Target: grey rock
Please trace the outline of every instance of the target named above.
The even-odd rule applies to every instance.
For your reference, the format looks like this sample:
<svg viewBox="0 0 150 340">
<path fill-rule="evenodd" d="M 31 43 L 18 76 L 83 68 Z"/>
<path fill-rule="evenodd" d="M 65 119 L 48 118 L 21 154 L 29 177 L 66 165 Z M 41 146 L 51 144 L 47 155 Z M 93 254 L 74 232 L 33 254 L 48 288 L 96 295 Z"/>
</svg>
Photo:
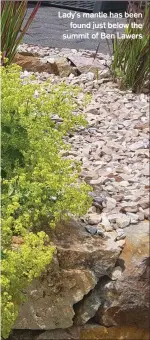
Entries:
<svg viewBox="0 0 150 340">
<path fill-rule="evenodd" d="M 132 213 L 128 212 L 127 211 L 127 216 L 131 217 L 130 218 L 130 223 L 133 224 L 137 224 L 139 219 L 137 214 Z"/>
<path fill-rule="evenodd" d="M 97 227 L 92 226 L 94 227 L 89 226 L 85 226 L 85 228 L 89 234 L 90 232 L 91 235 L 95 235 L 97 232 Z"/>
<path fill-rule="evenodd" d="M 108 210 L 113 210 L 116 206 L 116 200 L 112 198 L 108 197 L 107 197 L 106 201 L 107 199 L 106 205 Z"/>
<path fill-rule="evenodd" d="M 101 203 L 106 202 L 106 197 L 102 196 L 98 196 L 94 197 L 94 202 L 95 202 L 99 204 L 103 204 Z"/>
<path fill-rule="evenodd" d="M 130 217 L 124 214 L 120 214 L 116 219 L 116 223 L 119 228 L 124 228 L 128 226 L 129 226 L 131 219 Z"/>
<path fill-rule="evenodd" d="M 105 233 L 103 228 L 99 227 L 97 227 L 97 235 L 102 236 L 100 237 L 105 238 Z"/>
<path fill-rule="evenodd" d="M 102 149 L 102 151 L 104 154 L 111 155 L 112 153 L 112 149 L 110 147 L 104 146 Z"/>
<path fill-rule="evenodd" d="M 103 214 L 101 215 L 102 219 L 101 224 L 99 225 L 104 226 L 102 227 L 106 230 L 105 231 L 109 232 L 107 231 L 112 231 L 113 229 L 111 226 L 111 225 L 108 218 L 105 214 Z"/>
<path fill-rule="evenodd" d="M 123 271 L 122 272 L 122 268 L 119 266 L 115 267 L 112 271 L 111 275 L 111 279 L 114 281 L 118 279 L 120 279 L 121 276 Z"/>
<path fill-rule="evenodd" d="M 126 238 L 126 235 L 122 229 L 118 228 L 117 230 L 116 228 L 117 235 L 116 240 L 118 240 L 116 241 L 121 240 Z"/>
<path fill-rule="evenodd" d="M 118 214 L 110 214 L 112 215 L 108 215 L 108 219 L 110 222 L 111 223 L 115 223 L 118 216 Z"/>
<path fill-rule="evenodd" d="M 120 186 L 125 187 L 129 186 L 129 182 L 127 181 L 121 181 L 120 184 Z"/>
<path fill-rule="evenodd" d="M 142 149 L 144 145 L 143 146 L 143 141 L 140 141 L 136 142 L 130 146 L 130 150 L 133 151 L 140 149 Z"/>
<path fill-rule="evenodd" d="M 101 178 L 97 178 L 99 179 L 93 179 L 90 181 L 90 185 L 98 185 L 103 183 L 103 179 Z"/>
<path fill-rule="evenodd" d="M 120 210 L 124 212 L 130 212 L 133 213 L 131 212 L 135 213 L 138 212 L 139 208 L 138 209 L 138 204 L 137 204 L 134 202 L 128 202 L 126 203 L 121 203 L 121 209 Z"/>
<path fill-rule="evenodd" d="M 149 175 L 150 177 L 150 167 L 149 163 L 147 163 L 142 171 L 142 173 L 143 175 L 148 177 Z"/>
<path fill-rule="evenodd" d="M 94 213 L 90 214 L 88 214 L 87 219 L 88 223 L 91 225 L 97 225 L 100 221 L 101 223 L 101 219 L 102 219 L 100 214 Z"/>
<path fill-rule="evenodd" d="M 142 209 L 146 209 L 150 207 L 150 204 L 148 194 L 146 198 L 144 197 L 139 200 L 138 201 L 138 206 L 142 207 Z"/>
</svg>

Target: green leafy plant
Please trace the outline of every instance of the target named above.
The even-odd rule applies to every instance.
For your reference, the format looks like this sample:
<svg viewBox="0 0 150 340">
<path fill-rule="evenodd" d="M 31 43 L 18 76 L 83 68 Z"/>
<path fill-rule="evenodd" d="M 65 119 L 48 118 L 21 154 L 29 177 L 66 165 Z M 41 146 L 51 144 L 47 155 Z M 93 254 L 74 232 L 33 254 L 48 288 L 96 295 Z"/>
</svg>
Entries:
<svg viewBox="0 0 150 340">
<path fill-rule="evenodd" d="M 2 270 L 1 282 L 2 288 L 2 337 L 7 338 L 18 314 L 18 309 L 19 305 L 25 301 L 23 291 L 27 286 L 34 278 L 38 277 L 45 266 L 49 264 L 52 258 L 55 248 L 51 246 L 45 246 L 45 242 L 48 241 L 48 238 L 44 232 L 39 232 L 37 235 L 30 233 L 23 238 L 23 244 L 17 247 L 17 243 L 12 243 L 12 247 L 8 248 L 3 251 Z M 22 238 L 16 237 L 16 241 L 20 242 Z"/>
<path fill-rule="evenodd" d="M 64 151 L 69 150 L 70 146 L 65 144 L 64 137 L 71 130 L 86 124 L 83 114 L 77 114 L 79 107 L 76 97 L 80 89 L 62 84 L 58 86 L 47 83 L 40 85 L 34 83 L 34 79 L 21 79 L 20 67 L 15 65 L 1 66 L 2 84 L 2 316 L 2 336 L 6 339 L 17 316 L 19 306 L 24 300 L 24 290 L 34 277 L 39 276 L 41 272 L 51 261 L 55 248 L 50 242 L 45 232 L 48 227 L 54 227 L 59 220 L 75 215 L 84 215 L 91 203 L 88 193 L 91 188 L 79 179 L 80 165 L 67 159 L 63 155 Z"/>
<path fill-rule="evenodd" d="M 143 15 L 142 19 L 128 19 L 128 27 L 126 28 L 124 33 L 128 35 L 136 34 L 138 35 L 140 34 L 144 37 L 141 39 L 138 38 L 134 39 L 130 39 L 126 38 L 121 40 L 116 37 L 113 42 L 113 56 L 112 71 L 115 77 L 120 77 L 122 86 L 126 88 L 131 88 L 135 92 L 141 91 L 144 88 L 145 84 L 149 82 L 150 67 L 150 50 L 149 46 L 150 42 L 150 7 L 148 3 L 145 4 L 143 9 L 143 4 L 138 4 L 128 8 L 131 10 L 132 8 L 132 13 L 137 13 L 141 12 Z M 132 25 L 133 21 L 138 24 L 141 23 L 143 28 L 133 28 Z"/>
<path fill-rule="evenodd" d="M 12 62 L 18 46 L 22 40 L 33 20 L 36 14 L 41 3 L 41 1 L 38 2 L 35 6 L 28 19 L 26 19 L 27 11 L 28 0 L 16 1 L 18 0 L 11 0 L 7 1 L 2 0 L 1 3 L 1 44 L 2 58 L 2 62 L 3 64 L 4 57 L 8 58 L 8 62 L 10 63 Z"/>
</svg>

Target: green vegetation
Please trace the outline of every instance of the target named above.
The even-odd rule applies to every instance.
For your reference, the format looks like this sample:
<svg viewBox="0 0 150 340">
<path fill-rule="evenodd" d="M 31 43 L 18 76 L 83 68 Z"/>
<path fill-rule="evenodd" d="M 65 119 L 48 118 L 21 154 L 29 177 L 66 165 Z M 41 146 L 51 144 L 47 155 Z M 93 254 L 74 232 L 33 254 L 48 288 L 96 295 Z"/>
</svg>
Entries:
<svg viewBox="0 0 150 340">
<path fill-rule="evenodd" d="M 70 147 L 64 143 L 63 138 L 69 131 L 85 123 L 84 116 L 75 114 L 78 109 L 76 97 L 80 89 L 63 84 L 58 86 L 47 83 L 40 85 L 34 83 L 30 80 L 22 80 L 20 76 L 21 67 L 14 65 L 1 66 L 2 84 L 2 317 L 2 337 L 7 338 L 17 316 L 19 306 L 24 300 L 24 290 L 31 281 L 40 274 L 51 261 L 55 248 L 50 242 L 44 231 L 45 226 L 54 227 L 59 219 L 66 218 L 71 215 L 83 215 L 91 204 L 88 193 L 91 188 L 79 180 L 80 165 L 64 158 L 61 153 Z M 58 124 L 55 120 L 56 115 L 63 121 Z"/>
<path fill-rule="evenodd" d="M 141 39 L 138 38 L 134 39 L 127 39 L 120 40 L 116 37 L 113 43 L 113 55 L 114 59 L 112 65 L 112 69 L 114 76 L 120 78 L 122 87 L 127 88 L 131 88 L 135 92 L 139 92 L 143 90 L 146 83 L 148 87 L 150 68 L 150 15 L 150 7 L 147 2 L 144 6 L 144 10 L 141 3 L 137 6 L 132 4 L 132 12 L 143 12 L 143 18 L 139 20 L 140 19 L 134 19 L 134 22 L 138 24 L 140 23 L 143 25 L 142 28 L 132 28 L 133 19 L 130 19 L 128 28 L 126 28 L 124 33 L 129 35 L 136 34 L 140 34 L 144 37 Z"/>
<path fill-rule="evenodd" d="M 64 84 L 56 86 L 46 83 L 42 86 L 31 83 L 32 79 L 21 81 L 21 69 L 15 65 L 9 66 L 12 62 L 18 46 L 31 23 L 39 7 L 40 1 L 35 7 L 28 19 L 25 18 L 27 11 L 27 0 L 19 1 L 9 1 L 1 2 L 1 47 L 2 53 L 1 57 L 2 99 L 2 224 L 2 247 L 1 251 L 2 265 L 2 338 L 7 338 L 17 317 L 19 306 L 25 299 L 24 290 L 33 279 L 39 276 L 51 261 L 55 250 L 44 230 L 47 226 L 54 227 L 59 219 L 66 218 L 71 215 L 81 215 L 85 213 L 90 203 L 88 195 L 89 187 L 79 181 L 80 166 L 61 156 L 62 152 L 70 147 L 63 142 L 64 135 L 79 125 L 84 125 L 85 121 L 83 115 L 75 115 L 71 112 L 78 109 L 76 98 L 79 89 L 68 87 Z M 55 115 L 59 116 L 63 122 L 57 124 L 54 119 Z M 4 63 L 7 56 L 7 64 Z"/>
<path fill-rule="evenodd" d="M 6 1 L 8 0 L 2 0 L 1 3 L 1 43 L 2 59 L 3 62 L 5 56 L 7 58 L 10 64 L 12 62 L 18 46 L 20 43 L 32 22 L 34 18 L 41 3 L 41 1 L 38 2 L 28 18 L 29 19 L 25 19 L 27 11 L 27 8 L 28 0 L 17 1 L 12 0 Z"/>
</svg>

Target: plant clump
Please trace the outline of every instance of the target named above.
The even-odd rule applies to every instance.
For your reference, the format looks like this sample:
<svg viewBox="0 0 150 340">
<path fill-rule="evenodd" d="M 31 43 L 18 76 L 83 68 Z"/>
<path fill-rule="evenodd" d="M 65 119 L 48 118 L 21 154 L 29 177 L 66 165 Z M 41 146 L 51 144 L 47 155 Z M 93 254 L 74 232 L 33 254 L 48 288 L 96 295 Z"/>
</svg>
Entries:
<svg viewBox="0 0 150 340">
<path fill-rule="evenodd" d="M 42 272 L 52 259 L 55 248 L 50 242 L 44 230 L 44 225 L 54 227 L 58 220 L 67 218 L 71 215 L 84 215 L 91 203 L 88 193 L 91 189 L 88 185 L 79 181 L 80 165 L 62 157 L 62 152 L 70 147 L 64 143 L 64 138 L 69 131 L 85 124 L 84 115 L 74 113 L 78 111 L 77 95 L 80 90 L 75 87 L 68 86 L 64 83 L 60 85 L 54 85 L 46 83 L 42 85 L 32 83 L 31 79 L 23 81 L 20 76 L 21 67 L 14 65 L 1 66 L 2 84 L 2 248 L 1 252 L 2 256 L 2 337 L 7 338 L 17 316 L 19 306 L 24 300 L 24 290 L 30 282 Z M 57 122 L 56 117 L 60 118 Z"/>
<path fill-rule="evenodd" d="M 150 7 L 149 3 L 142 4 L 141 2 L 138 4 L 133 3 L 129 7 L 129 12 L 138 13 L 142 13 L 142 19 L 136 18 L 132 18 L 128 19 L 128 24 L 125 31 L 126 38 L 121 40 L 116 37 L 113 42 L 113 55 L 112 72 L 117 79 L 119 77 L 121 81 L 121 86 L 125 88 L 131 88 L 135 92 L 141 92 L 145 87 L 149 88 L 150 64 Z M 138 36 L 142 36 L 142 38 L 130 39 L 132 35 Z M 133 25 L 133 23 L 141 25 L 139 26 Z"/>
<path fill-rule="evenodd" d="M 11 63 L 13 60 L 17 50 L 18 46 L 22 40 L 33 20 L 41 4 L 41 0 L 37 2 L 29 17 L 27 17 L 28 1 L 29 0 L 20 0 L 22 1 L 14 0 L 16 1 L 12 0 L 6 1 L 8 0 L 2 0 L 1 3 L 1 43 L 2 59 L 2 63 L 4 63 L 4 58 L 8 58 L 8 62 Z"/>
</svg>

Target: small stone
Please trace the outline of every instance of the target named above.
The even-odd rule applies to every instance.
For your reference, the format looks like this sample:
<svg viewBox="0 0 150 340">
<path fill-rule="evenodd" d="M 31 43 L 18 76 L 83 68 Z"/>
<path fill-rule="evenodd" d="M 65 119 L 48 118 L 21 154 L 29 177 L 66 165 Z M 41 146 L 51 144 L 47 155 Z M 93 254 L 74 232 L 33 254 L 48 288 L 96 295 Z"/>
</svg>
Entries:
<svg viewBox="0 0 150 340">
<path fill-rule="evenodd" d="M 105 226 L 105 225 L 101 223 L 97 226 L 100 227 L 102 227 L 104 231 L 105 230 L 107 232 L 113 231 L 113 227 L 111 225 L 109 226 Z"/>
<path fill-rule="evenodd" d="M 111 275 L 110 275 L 112 280 L 114 281 L 120 278 L 122 274 L 122 270 L 120 266 L 115 267 L 112 271 Z"/>
<path fill-rule="evenodd" d="M 90 232 L 91 235 L 95 235 L 97 232 L 97 228 L 96 227 L 86 226 L 85 227 L 85 228 L 89 234 Z"/>
<path fill-rule="evenodd" d="M 121 186 L 125 187 L 129 186 L 129 182 L 127 181 L 121 181 L 120 184 Z"/>
<path fill-rule="evenodd" d="M 125 204 L 121 204 L 122 206 L 120 210 L 122 212 L 130 212 L 133 213 L 131 212 L 135 213 L 138 212 L 139 209 L 137 205 L 134 204 L 136 203 L 128 202 Z"/>
<path fill-rule="evenodd" d="M 130 145 L 129 149 L 132 151 L 139 150 L 137 149 L 142 149 L 143 147 L 143 142 L 139 141 L 140 142 L 135 142 L 134 144 Z"/>
<path fill-rule="evenodd" d="M 100 215 L 102 216 L 102 223 L 101 221 L 100 226 L 102 226 L 105 230 L 107 232 L 114 230 L 113 229 L 109 221 L 107 216 L 104 214 Z"/>
<path fill-rule="evenodd" d="M 71 79 L 75 78 L 74 77 L 74 74 L 71 73 L 68 78 Z"/>
<path fill-rule="evenodd" d="M 106 205 L 107 209 L 110 210 L 114 209 L 116 206 L 116 200 L 112 198 L 108 197 L 105 199 L 107 200 Z"/>
<path fill-rule="evenodd" d="M 137 214 L 132 213 L 128 212 L 127 213 L 127 217 L 128 215 L 130 219 L 130 223 L 133 224 L 137 224 L 139 219 Z"/>
<path fill-rule="evenodd" d="M 92 213 L 94 214 L 89 214 L 87 218 L 88 219 L 88 223 L 91 225 L 97 225 L 100 221 L 101 223 L 101 219 L 102 219 L 100 215 L 95 213 L 96 214 Z"/>
<path fill-rule="evenodd" d="M 93 115 L 97 115 L 98 113 L 98 112 L 97 108 L 91 107 L 93 108 L 88 108 L 87 112 L 93 114 Z"/>
<path fill-rule="evenodd" d="M 118 173 L 123 173 L 124 172 L 123 168 L 119 167 L 114 170 Z"/>
<path fill-rule="evenodd" d="M 109 155 L 113 154 L 112 153 L 112 149 L 106 146 L 105 145 L 102 149 L 102 153 Z"/>
<path fill-rule="evenodd" d="M 149 197 L 145 198 L 143 198 L 138 201 L 138 205 L 141 207 L 143 208 L 141 209 L 146 209 L 150 206 Z"/>
<path fill-rule="evenodd" d="M 113 231 L 113 226 L 109 225 L 111 226 L 107 227 L 105 225 L 105 230 L 106 232 L 110 232 Z"/>
<path fill-rule="evenodd" d="M 120 216 L 117 218 L 116 219 L 116 223 L 119 228 L 123 228 L 127 227 L 130 223 L 130 217 L 126 215 L 122 214 L 122 216 Z"/>
<path fill-rule="evenodd" d="M 97 230 L 97 234 L 103 238 L 105 238 L 105 234 L 103 228 L 98 227 Z"/>
<path fill-rule="evenodd" d="M 93 179 L 90 181 L 90 185 L 98 185 L 103 183 L 103 182 L 102 178 L 97 178 L 99 179 Z"/>
<path fill-rule="evenodd" d="M 94 198 L 94 202 L 98 203 L 99 204 L 103 204 L 101 203 L 106 202 L 106 198 L 102 196 L 95 196 Z"/>
<path fill-rule="evenodd" d="M 126 237 L 126 236 L 122 229 L 119 228 L 116 230 L 117 234 L 116 240 L 119 240 L 127 238 Z"/>
<path fill-rule="evenodd" d="M 108 220 L 109 218 L 110 223 L 115 223 L 118 216 L 118 214 L 111 214 L 113 215 L 108 215 Z"/>
<path fill-rule="evenodd" d="M 149 164 L 150 163 L 146 164 L 144 169 L 141 171 L 142 175 L 146 176 L 150 176 L 150 169 Z"/>
<path fill-rule="evenodd" d="M 141 124 L 143 123 L 139 123 L 135 125 L 135 129 L 143 130 L 147 128 L 149 129 L 149 123 L 145 123 Z"/>
<path fill-rule="evenodd" d="M 126 242 L 124 241 L 126 240 L 118 240 L 120 241 L 116 241 L 118 246 L 121 248 L 123 248 Z"/>
<path fill-rule="evenodd" d="M 115 195 L 113 197 L 116 201 L 117 202 L 121 202 L 124 198 L 124 196 L 119 194 Z"/>
</svg>

